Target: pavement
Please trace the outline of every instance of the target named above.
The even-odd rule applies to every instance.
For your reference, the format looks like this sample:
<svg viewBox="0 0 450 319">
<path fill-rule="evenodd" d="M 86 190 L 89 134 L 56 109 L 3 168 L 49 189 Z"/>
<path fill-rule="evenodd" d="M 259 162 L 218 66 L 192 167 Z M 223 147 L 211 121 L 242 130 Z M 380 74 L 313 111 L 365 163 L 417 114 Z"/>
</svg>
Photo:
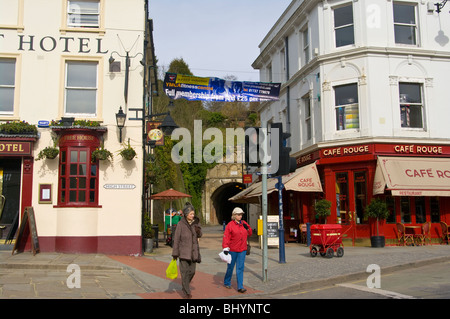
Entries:
<svg viewBox="0 0 450 319">
<path fill-rule="evenodd" d="M 371 273 L 367 271 L 369 265 L 376 264 L 381 268 L 381 275 L 408 268 L 443 262 L 450 260 L 450 245 L 434 245 L 407 247 L 389 246 L 381 248 L 344 246 L 344 256 L 340 258 L 311 257 L 309 249 L 305 244 L 289 243 L 285 244 L 285 263 L 280 263 L 279 250 L 275 248 L 268 248 L 267 281 L 263 281 L 262 252 L 256 237 L 252 238 L 251 254 L 246 257 L 244 277 L 245 294 L 238 293 L 235 275 L 232 281 L 232 289 L 223 288 L 223 279 L 226 269 L 226 264 L 220 260 L 218 254 L 221 250 L 222 226 L 204 226 L 203 231 L 204 235 L 200 240 L 202 263 L 198 264 L 195 276 L 191 284 L 193 299 L 214 299 L 269 298 L 273 295 L 367 278 Z M 175 280 L 166 279 L 165 271 L 171 259 L 171 248 L 160 241 L 158 248 L 154 248 L 153 253 L 142 256 L 124 256 L 97 254 L 32 253 L 27 251 L 12 254 L 12 247 L 4 245 L 0 249 L 0 298 L 5 299 L 182 299 L 180 274 Z"/>
</svg>

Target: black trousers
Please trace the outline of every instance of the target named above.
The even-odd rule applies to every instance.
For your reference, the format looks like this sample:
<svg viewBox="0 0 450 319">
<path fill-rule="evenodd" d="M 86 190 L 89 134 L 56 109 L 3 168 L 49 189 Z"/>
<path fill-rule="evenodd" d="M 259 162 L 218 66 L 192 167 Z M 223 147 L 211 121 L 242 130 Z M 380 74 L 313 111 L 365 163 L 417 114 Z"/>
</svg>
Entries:
<svg viewBox="0 0 450 319">
<path fill-rule="evenodd" d="M 179 261 L 181 275 L 182 283 L 182 289 L 185 294 L 189 294 L 191 293 L 190 288 L 190 283 L 192 280 L 195 274 L 196 268 L 196 264 L 195 262 L 181 259 Z"/>
</svg>

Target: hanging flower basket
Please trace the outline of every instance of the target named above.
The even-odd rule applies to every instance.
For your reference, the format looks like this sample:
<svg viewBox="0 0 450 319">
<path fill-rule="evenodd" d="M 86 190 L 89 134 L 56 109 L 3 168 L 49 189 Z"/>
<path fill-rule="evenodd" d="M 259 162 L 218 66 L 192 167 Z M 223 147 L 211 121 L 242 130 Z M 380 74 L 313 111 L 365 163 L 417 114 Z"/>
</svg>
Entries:
<svg viewBox="0 0 450 319">
<path fill-rule="evenodd" d="M 58 148 L 53 146 L 54 147 L 47 147 L 40 151 L 37 156 L 36 161 L 39 160 L 46 158 L 44 159 L 55 159 L 59 154 L 59 150 Z"/>
<path fill-rule="evenodd" d="M 132 160 L 136 155 L 136 151 L 131 146 L 129 141 L 128 140 L 128 145 L 118 153 L 126 160 Z"/>
<path fill-rule="evenodd" d="M 101 148 L 97 148 L 96 150 L 92 152 L 91 158 L 93 162 L 97 161 L 98 160 L 112 160 L 113 158 L 113 156 L 111 152 L 106 149 L 105 150 L 102 146 Z"/>
</svg>

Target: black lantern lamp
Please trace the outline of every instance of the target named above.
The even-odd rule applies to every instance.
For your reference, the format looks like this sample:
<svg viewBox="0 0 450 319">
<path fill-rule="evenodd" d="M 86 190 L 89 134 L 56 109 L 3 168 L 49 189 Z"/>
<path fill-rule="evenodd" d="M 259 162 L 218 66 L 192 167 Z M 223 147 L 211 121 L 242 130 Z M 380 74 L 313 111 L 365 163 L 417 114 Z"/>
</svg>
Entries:
<svg viewBox="0 0 450 319">
<path fill-rule="evenodd" d="M 170 115 L 170 113 L 169 111 L 167 115 L 161 124 L 161 125 L 157 127 L 162 130 L 165 135 L 171 135 L 174 129 L 178 128 L 178 126 Z"/>
<path fill-rule="evenodd" d="M 121 106 L 118 113 L 116 113 L 116 120 L 117 126 L 119 129 L 120 134 L 119 137 L 119 142 L 122 143 L 122 129 L 124 128 L 126 119 L 126 115 L 123 111 Z"/>
</svg>

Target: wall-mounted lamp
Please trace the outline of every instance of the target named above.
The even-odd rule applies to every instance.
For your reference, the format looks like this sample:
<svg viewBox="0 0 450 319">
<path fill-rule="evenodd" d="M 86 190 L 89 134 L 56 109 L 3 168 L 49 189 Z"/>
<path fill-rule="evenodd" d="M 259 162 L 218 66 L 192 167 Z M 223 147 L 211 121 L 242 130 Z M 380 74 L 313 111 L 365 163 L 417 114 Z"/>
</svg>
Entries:
<svg viewBox="0 0 450 319">
<path fill-rule="evenodd" d="M 109 61 L 108 59 L 110 66 L 110 72 L 116 71 L 120 71 L 120 64 L 118 64 L 118 67 L 114 66 L 115 60 L 113 56 L 114 53 L 120 57 L 124 57 L 125 59 L 125 78 L 124 91 L 124 95 L 125 103 L 127 103 L 128 95 L 128 89 L 129 75 L 130 63 L 131 65 L 130 59 L 137 57 L 139 55 L 144 55 L 141 53 L 137 53 L 136 55 L 132 56 L 129 55 L 129 51 L 126 51 L 126 55 L 125 56 L 121 55 L 116 51 L 112 51 L 110 56 Z M 141 65 L 145 66 L 145 62 L 144 57 L 140 62 Z"/>
<path fill-rule="evenodd" d="M 447 1 L 448 0 L 444 0 L 439 3 L 435 3 L 436 8 L 436 12 L 439 13 L 440 13 L 444 6 L 446 5 Z"/>
<path fill-rule="evenodd" d="M 116 113 L 116 120 L 117 126 L 119 129 L 119 142 L 122 143 L 122 129 L 124 128 L 126 119 L 126 115 L 123 111 L 121 105 L 118 113 Z"/>
</svg>

